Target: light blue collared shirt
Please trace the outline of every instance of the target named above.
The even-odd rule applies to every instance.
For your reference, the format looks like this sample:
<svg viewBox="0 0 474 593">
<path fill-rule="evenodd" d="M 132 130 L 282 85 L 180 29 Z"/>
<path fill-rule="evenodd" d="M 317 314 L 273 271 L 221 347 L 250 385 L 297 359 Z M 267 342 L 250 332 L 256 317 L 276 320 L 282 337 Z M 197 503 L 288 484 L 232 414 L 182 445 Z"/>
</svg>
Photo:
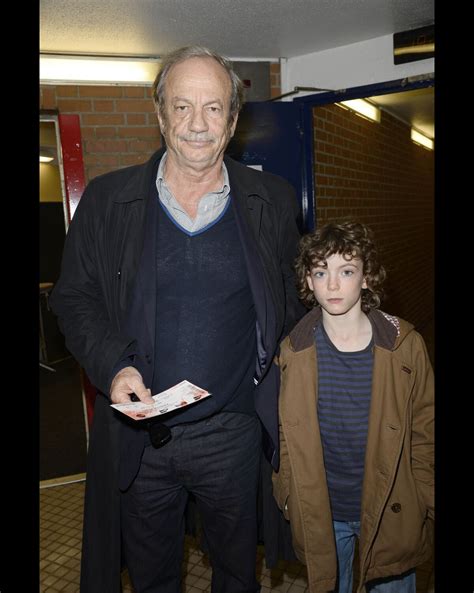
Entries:
<svg viewBox="0 0 474 593">
<path fill-rule="evenodd" d="M 171 217 L 182 227 L 189 232 L 194 233 L 209 225 L 218 218 L 225 208 L 229 199 L 230 189 L 228 173 L 225 164 L 222 162 L 222 170 L 224 179 L 222 188 L 216 191 L 210 192 L 202 196 L 199 201 L 196 218 L 193 220 L 185 211 L 173 195 L 164 178 L 164 168 L 167 156 L 167 152 L 165 152 L 160 162 L 157 174 L 156 185 L 160 201 Z"/>
</svg>

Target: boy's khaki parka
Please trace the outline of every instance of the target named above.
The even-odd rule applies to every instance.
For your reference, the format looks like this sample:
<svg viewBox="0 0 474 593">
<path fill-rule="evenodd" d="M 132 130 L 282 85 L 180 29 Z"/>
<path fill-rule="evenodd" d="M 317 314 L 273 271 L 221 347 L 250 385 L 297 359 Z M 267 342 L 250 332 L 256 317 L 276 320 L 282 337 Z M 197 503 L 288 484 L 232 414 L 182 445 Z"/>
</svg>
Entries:
<svg viewBox="0 0 474 593">
<path fill-rule="evenodd" d="M 434 512 L 434 377 L 424 342 L 410 323 L 373 309 L 368 315 L 373 328 L 374 352 L 372 392 L 363 483 L 359 550 L 360 564 L 360 582 L 358 591 L 363 591 L 363 584 L 373 579 L 398 575 L 426 561 L 431 556 Z M 283 342 L 278 360 L 281 374 L 281 383 L 279 404 L 281 457 L 279 471 L 273 474 L 274 495 L 278 505 L 290 522 L 295 553 L 306 566 L 310 593 L 332 591 L 336 585 L 337 568 L 336 551 L 317 412 L 317 356 L 314 344 L 314 329 L 323 317 L 319 306 L 305 316 Z"/>
</svg>

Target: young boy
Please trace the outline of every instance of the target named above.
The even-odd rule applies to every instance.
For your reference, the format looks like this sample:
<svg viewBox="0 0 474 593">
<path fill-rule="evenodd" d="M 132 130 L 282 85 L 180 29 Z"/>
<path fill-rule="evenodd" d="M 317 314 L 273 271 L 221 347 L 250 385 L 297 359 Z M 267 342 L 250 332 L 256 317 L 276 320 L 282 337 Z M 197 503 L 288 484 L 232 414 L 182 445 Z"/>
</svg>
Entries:
<svg viewBox="0 0 474 593">
<path fill-rule="evenodd" d="M 290 523 L 295 554 L 307 566 L 309 592 L 352 593 L 352 568 L 355 540 L 359 538 L 360 574 L 359 592 L 382 593 L 416 593 L 415 567 L 431 557 L 434 513 L 434 469 L 433 440 L 434 422 L 433 373 L 423 339 L 408 322 L 378 310 L 385 273 L 379 262 L 370 229 L 359 222 L 329 223 L 301 239 L 296 265 L 299 294 L 306 306 L 312 307 L 283 342 L 278 360 L 281 374 L 281 388 L 279 401 L 281 456 L 279 471 L 273 474 L 274 495 L 278 505 Z"/>
</svg>

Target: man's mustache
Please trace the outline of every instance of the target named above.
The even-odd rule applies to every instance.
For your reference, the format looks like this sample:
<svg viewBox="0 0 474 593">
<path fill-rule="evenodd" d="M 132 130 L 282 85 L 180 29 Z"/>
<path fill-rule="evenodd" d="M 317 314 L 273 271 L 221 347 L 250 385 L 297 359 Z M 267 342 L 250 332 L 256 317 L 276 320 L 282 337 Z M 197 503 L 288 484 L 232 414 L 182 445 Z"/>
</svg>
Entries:
<svg viewBox="0 0 474 593">
<path fill-rule="evenodd" d="M 186 134 L 184 135 L 180 135 L 179 137 L 181 140 L 193 142 L 214 142 L 216 138 L 207 134 Z"/>
</svg>

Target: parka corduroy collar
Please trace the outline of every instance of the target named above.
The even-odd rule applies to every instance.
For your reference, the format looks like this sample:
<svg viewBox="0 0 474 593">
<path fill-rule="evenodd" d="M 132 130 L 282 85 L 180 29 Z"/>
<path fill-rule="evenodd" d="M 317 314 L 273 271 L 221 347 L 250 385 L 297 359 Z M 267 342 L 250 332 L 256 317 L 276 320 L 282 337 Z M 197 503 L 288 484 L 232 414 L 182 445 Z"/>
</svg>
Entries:
<svg viewBox="0 0 474 593">
<path fill-rule="evenodd" d="M 372 325 L 374 341 L 374 345 L 391 351 L 395 349 L 398 344 L 397 338 L 400 338 L 400 325 L 398 319 L 392 316 L 386 314 L 378 310 L 372 309 L 368 314 L 368 318 Z M 310 347 L 314 342 L 314 330 L 322 318 L 322 311 L 320 306 L 317 306 L 295 326 L 289 336 L 291 347 L 297 352 Z M 408 327 L 411 324 L 406 324 L 407 329 L 412 329 Z"/>
</svg>

